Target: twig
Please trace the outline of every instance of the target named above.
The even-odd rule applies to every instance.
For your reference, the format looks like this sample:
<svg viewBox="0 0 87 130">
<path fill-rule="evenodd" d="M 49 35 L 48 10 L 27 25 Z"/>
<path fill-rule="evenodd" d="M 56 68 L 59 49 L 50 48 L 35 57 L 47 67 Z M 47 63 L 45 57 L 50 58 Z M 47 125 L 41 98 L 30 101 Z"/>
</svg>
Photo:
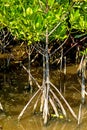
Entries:
<svg viewBox="0 0 87 130">
<path fill-rule="evenodd" d="M 75 43 L 74 45 L 67 50 L 64 54 L 64 56 L 73 48 L 79 43 Z"/>
<path fill-rule="evenodd" d="M 58 58 L 54 61 L 52 63 L 53 65 L 56 61 L 57 63 L 58 64 L 59 64 L 61 60 L 60 57 Z"/>
<path fill-rule="evenodd" d="M 71 87 L 74 88 L 80 95 L 81 93 L 78 89 L 73 86 Z"/>
<path fill-rule="evenodd" d="M 38 56 L 40 54 L 37 53 L 33 59 L 32 58 L 31 63 L 33 63 Z"/>
<path fill-rule="evenodd" d="M 43 52 L 40 52 L 42 51 L 38 49 L 33 45 L 32 45 L 34 49 L 40 53 L 40 54 L 45 56 Z"/>
<path fill-rule="evenodd" d="M 68 38 L 66 39 L 65 39 L 63 43 L 56 49 L 48 56 L 51 56 L 56 52 L 62 47 L 63 47 L 63 46 L 66 42 Z"/>
<path fill-rule="evenodd" d="M 62 22 L 59 22 L 51 31 L 48 35 L 49 36 L 57 29 Z"/>
</svg>

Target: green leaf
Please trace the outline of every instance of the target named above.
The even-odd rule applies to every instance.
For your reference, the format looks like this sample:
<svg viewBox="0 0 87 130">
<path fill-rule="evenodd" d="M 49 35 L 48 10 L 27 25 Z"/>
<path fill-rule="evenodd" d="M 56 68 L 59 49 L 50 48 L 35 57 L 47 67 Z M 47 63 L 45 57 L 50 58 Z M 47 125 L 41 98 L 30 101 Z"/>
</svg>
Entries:
<svg viewBox="0 0 87 130">
<path fill-rule="evenodd" d="M 53 5 L 55 0 L 48 0 L 48 4 L 51 8 Z"/>
<path fill-rule="evenodd" d="M 30 41 L 28 41 L 28 45 L 31 45 L 33 43 Z"/>
<path fill-rule="evenodd" d="M 26 10 L 26 14 L 28 15 L 32 15 L 33 13 L 32 7 L 31 9 L 29 6 Z"/>
<path fill-rule="evenodd" d="M 87 47 L 84 51 L 80 51 L 80 54 L 83 55 L 87 56 Z"/>
</svg>

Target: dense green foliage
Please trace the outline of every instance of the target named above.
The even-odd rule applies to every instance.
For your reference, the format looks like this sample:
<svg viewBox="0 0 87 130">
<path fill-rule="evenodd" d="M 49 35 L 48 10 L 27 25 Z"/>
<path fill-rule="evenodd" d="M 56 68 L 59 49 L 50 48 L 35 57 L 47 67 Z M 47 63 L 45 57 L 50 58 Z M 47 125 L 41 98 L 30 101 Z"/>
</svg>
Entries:
<svg viewBox="0 0 87 130">
<path fill-rule="evenodd" d="M 78 29 L 82 31 L 86 31 L 87 29 L 87 2 L 80 2 L 75 4 L 70 12 L 70 22 L 73 28 Z"/>
<path fill-rule="evenodd" d="M 49 34 L 51 39 L 59 39 L 64 40 L 67 36 L 67 31 L 69 31 L 69 32 L 73 29 L 77 29 L 81 31 L 86 33 L 87 31 L 87 0 L 29 0 L 1 0 L 0 3 L 0 22 L 1 28 L 4 26 L 8 27 L 8 28 L 12 33 L 14 35 L 18 38 L 20 38 L 28 41 L 28 44 L 30 44 L 34 41 L 39 41 L 45 38 L 46 29 L 48 28 Z M 69 26 L 68 24 L 70 24 L 70 28 Z"/>
</svg>

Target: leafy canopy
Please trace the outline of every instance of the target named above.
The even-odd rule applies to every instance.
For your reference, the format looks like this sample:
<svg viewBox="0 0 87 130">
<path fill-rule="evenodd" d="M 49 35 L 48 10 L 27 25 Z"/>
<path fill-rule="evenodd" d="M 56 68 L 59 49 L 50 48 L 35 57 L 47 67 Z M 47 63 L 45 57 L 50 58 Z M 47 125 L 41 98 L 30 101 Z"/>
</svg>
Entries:
<svg viewBox="0 0 87 130">
<path fill-rule="evenodd" d="M 66 31 L 68 30 L 77 29 L 83 31 L 83 32 L 87 30 L 87 0 L 64 0 L 23 0 L 1 0 L 0 3 L 0 23 L 1 27 L 0 28 L 4 26 L 7 26 L 12 33 L 14 35 L 18 37 L 16 38 L 20 38 L 28 41 L 28 44 L 30 44 L 34 41 L 39 41 L 45 38 L 45 35 L 46 29 L 47 27 L 50 35 L 50 38 L 55 39 L 59 39 L 63 40 L 67 37 L 66 35 Z M 69 21 L 71 25 L 71 28 L 68 28 L 67 19 L 69 16 Z M 50 33 L 53 29 L 54 29 L 53 33 Z"/>
</svg>

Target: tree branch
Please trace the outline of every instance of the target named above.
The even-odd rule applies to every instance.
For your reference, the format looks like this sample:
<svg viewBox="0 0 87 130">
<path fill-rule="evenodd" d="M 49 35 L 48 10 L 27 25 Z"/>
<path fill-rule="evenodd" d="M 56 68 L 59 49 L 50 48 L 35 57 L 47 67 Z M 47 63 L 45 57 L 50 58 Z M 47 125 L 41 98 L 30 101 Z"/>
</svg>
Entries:
<svg viewBox="0 0 87 130">
<path fill-rule="evenodd" d="M 60 21 L 51 31 L 48 35 L 49 36 L 58 28 L 61 23 Z"/>
</svg>

